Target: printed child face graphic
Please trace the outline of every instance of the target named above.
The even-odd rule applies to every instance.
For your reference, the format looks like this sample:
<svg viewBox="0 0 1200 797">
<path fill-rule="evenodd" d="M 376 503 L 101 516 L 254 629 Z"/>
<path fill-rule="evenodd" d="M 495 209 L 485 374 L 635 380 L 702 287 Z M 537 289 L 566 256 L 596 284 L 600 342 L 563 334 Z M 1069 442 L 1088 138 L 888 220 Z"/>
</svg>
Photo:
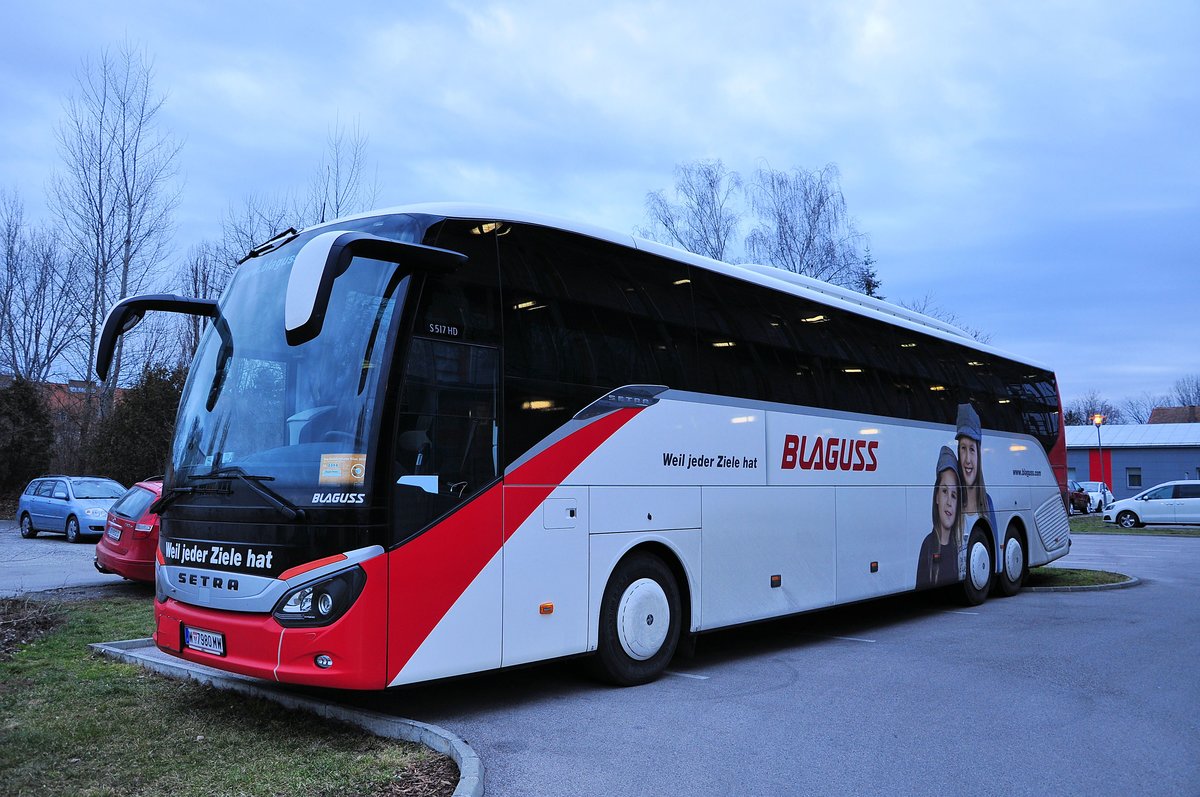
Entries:
<svg viewBox="0 0 1200 797">
<path fill-rule="evenodd" d="M 958 440 L 958 458 L 963 478 L 964 486 L 975 486 L 978 478 L 978 443 L 973 439 L 961 436 Z"/>
<path fill-rule="evenodd" d="M 958 488 L 957 481 L 952 472 L 944 469 L 939 476 L 936 496 L 938 521 L 941 527 L 947 530 L 952 529 L 956 519 L 958 503 Z"/>
</svg>

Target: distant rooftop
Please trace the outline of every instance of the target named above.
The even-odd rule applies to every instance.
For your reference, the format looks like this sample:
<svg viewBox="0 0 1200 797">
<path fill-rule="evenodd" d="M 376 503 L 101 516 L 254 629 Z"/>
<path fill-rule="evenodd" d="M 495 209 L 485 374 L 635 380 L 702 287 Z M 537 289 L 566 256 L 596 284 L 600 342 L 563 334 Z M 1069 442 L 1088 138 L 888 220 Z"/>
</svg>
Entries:
<svg viewBox="0 0 1200 797">
<path fill-rule="evenodd" d="M 1200 423 L 1156 423 L 1148 424 L 1102 425 L 1100 429 L 1100 442 L 1104 448 L 1179 447 L 1200 447 Z M 1097 431 L 1095 426 L 1065 426 L 1067 449 L 1088 449 L 1097 447 Z"/>
<path fill-rule="evenodd" d="M 1175 424 L 1200 423 L 1200 406 L 1183 406 L 1179 407 L 1161 407 L 1153 409 L 1148 422 L 1152 424 Z"/>
</svg>

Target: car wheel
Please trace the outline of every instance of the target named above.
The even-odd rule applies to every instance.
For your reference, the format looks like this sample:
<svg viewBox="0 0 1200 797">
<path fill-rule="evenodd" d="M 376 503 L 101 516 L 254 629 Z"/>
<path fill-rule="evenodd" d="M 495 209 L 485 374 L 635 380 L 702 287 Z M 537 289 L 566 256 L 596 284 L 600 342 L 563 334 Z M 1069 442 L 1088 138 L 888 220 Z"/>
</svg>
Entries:
<svg viewBox="0 0 1200 797">
<path fill-rule="evenodd" d="M 78 521 L 75 516 L 71 515 L 67 520 L 65 531 L 68 542 L 75 543 L 80 542 L 82 538 L 80 532 Z"/>
<path fill-rule="evenodd" d="M 1116 521 L 1117 525 L 1126 529 L 1138 528 L 1143 526 L 1134 513 L 1130 511 L 1123 511 L 1118 514 Z"/>
<path fill-rule="evenodd" d="M 679 643 L 682 612 L 678 586 L 669 568 L 657 557 L 642 552 L 626 558 L 615 569 L 606 587 L 600 610 L 597 653 L 594 659 L 594 669 L 601 679 L 620 686 L 638 685 L 657 679 L 665 670 Z"/>
<path fill-rule="evenodd" d="M 22 538 L 29 539 L 36 537 L 38 532 L 32 525 L 31 517 L 26 513 L 21 516 L 20 525 L 20 533 Z"/>
<path fill-rule="evenodd" d="M 1001 595 L 1008 597 L 1015 595 L 1020 591 L 1026 574 L 1027 560 L 1025 545 L 1020 532 L 1014 527 L 1009 526 L 1002 551 L 1004 571 L 998 579 L 998 587 Z"/>
<path fill-rule="evenodd" d="M 987 535 L 977 526 L 971 533 L 968 542 L 966 560 L 966 576 L 963 582 L 963 596 L 967 605 L 973 606 L 981 604 L 986 600 L 990 589 L 993 569 L 991 548 Z"/>
</svg>

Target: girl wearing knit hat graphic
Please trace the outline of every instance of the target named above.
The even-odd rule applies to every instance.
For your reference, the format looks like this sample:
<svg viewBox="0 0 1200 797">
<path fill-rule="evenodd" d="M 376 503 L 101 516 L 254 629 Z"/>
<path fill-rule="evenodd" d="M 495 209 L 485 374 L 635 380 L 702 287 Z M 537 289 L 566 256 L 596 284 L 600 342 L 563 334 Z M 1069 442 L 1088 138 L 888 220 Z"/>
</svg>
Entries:
<svg viewBox="0 0 1200 797">
<path fill-rule="evenodd" d="M 982 433 L 979 416 L 970 403 L 958 405 L 956 434 L 959 468 L 961 476 L 963 493 L 964 533 L 968 535 L 979 518 L 985 515 L 993 534 L 997 531 L 993 503 L 987 493 L 982 471 L 981 454 Z M 963 545 L 959 550 L 959 579 L 966 576 L 966 549 Z"/>
<path fill-rule="evenodd" d="M 960 579 L 958 563 L 960 551 L 963 547 L 963 534 L 962 492 L 957 458 L 949 447 L 941 446 L 935 473 L 932 513 L 933 525 L 932 530 L 923 541 L 918 561 L 916 580 L 916 589 L 922 589 L 956 583 Z"/>
</svg>

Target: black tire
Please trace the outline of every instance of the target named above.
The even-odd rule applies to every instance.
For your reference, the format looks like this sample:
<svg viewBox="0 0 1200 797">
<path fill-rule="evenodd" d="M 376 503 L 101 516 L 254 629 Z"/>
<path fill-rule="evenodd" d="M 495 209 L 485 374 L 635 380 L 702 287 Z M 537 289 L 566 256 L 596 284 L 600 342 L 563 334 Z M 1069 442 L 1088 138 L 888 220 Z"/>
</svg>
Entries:
<svg viewBox="0 0 1200 797">
<path fill-rule="evenodd" d="M 1129 529 L 1142 527 L 1143 525 L 1134 513 L 1126 510 L 1119 513 L 1116 518 L 1116 524 L 1122 528 Z"/>
<path fill-rule="evenodd" d="M 997 580 L 999 594 L 1006 597 L 1014 596 L 1019 592 L 1023 584 L 1028 568 L 1027 550 L 1023 536 L 1015 527 L 1010 526 L 1006 534 L 1004 544 L 1001 553 L 1004 569 Z"/>
<path fill-rule="evenodd" d="M 679 643 L 682 614 L 679 590 L 674 576 L 660 558 L 644 553 L 635 553 L 620 562 L 611 576 L 605 590 L 600 609 L 597 652 L 593 659 L 593 669 L 599 678 L 615 685 L 630 686 L 650 682 L 661 676 L 674 655 Z"/>
<path fill-rule="evenodd" d="M 26 513 L 21 516 L 20 523 L 20 533 L 22 538 L 29 539 L 36 537 L 39 532 L 33 527 L 30 515 Z"/>
<path fill-rule="evenodd" d="M 966 572 L 963 584 L 963 599 L 968 606 L 975 606 L 984 602 L 988 596 L 991 587 L 993 572 L 993 560 L 992 549 L 988 535 L 977 525 L 971 532 L 967 543 L 966 562 Z"/>
<path fill-rule="evenodd" d="M 68 517 L 65 528 L 66 537 L 68 542 L 77 543 L 82 541 L 82 536 L 80 533 L 79 524 L 76 517 L 73 515 Z"/>
</svg>

